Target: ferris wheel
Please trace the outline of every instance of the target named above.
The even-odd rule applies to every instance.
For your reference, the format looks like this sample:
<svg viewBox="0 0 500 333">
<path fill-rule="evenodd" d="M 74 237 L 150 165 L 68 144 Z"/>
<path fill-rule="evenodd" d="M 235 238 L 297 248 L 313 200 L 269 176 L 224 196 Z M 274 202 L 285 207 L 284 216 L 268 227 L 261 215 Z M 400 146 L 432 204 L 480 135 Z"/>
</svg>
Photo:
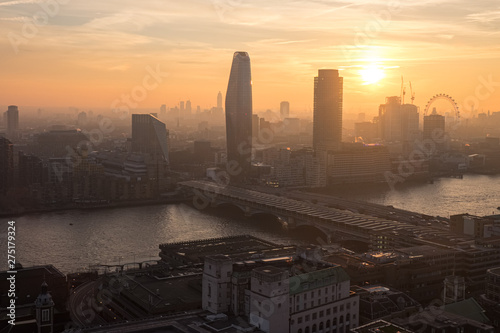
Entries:
<svg viewBox="0 0 500 333">
<path fill-rule="evenodd" d="M 446 94 L 437 94 L 432 97 L 427 103 L 424 110 L 424 116 L 427 115 L 430 108 L 433 103 L 438 100 L 444 100 L 448 101 L 453 108 L 457 122 L 458 121 L 460 120 L 460 113 L 458 104 L 455 101 L 452 97 Z"/>
</svg>

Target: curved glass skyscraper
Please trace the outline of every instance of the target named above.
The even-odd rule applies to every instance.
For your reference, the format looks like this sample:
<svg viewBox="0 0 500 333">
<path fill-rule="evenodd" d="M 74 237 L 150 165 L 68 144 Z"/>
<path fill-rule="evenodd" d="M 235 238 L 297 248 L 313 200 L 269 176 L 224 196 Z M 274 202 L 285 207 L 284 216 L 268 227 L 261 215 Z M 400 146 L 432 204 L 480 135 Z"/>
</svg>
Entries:
<svg viewBox="0 0 500 333">
<path fill-rule="evenodd" d="M 252 89 L 250 59 L 248 53 L 244 52 L 235 52 L 233 59 L 225 102 L 226 120 L 227 158 L 228 166 L 228 170 L 232 181 L 241 182 L 249 178 L 251 167 L 252 133 Z"/>
</svg>

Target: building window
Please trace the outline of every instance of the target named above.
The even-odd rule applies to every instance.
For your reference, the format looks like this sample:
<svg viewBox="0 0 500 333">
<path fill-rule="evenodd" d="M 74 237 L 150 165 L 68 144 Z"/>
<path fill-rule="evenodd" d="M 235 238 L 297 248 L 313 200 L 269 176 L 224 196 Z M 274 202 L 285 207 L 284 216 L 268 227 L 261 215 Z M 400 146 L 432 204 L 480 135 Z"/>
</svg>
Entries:
<svg viewBox="0 0 500 333">
<path fill-rule="evenodd" d="M 340 311 L 343 311 L 344 310 L 344 306 L 342 303 L 340 306 Z"/>
<path fill-rule="evenodd" d="M 49 318 L 50 314 L 50 310 L 49 309 L 45 309 L 43 310 L 42 311 L 42 322 L 46 322 L 50 320 Z"/>
<path fill-rule="evenodd" d="M 331 310 L 329 307 L 326 311 L 326 315 L 329 316 L 331 314 Z"/>
<path fill-rule="evenodd" d="M 310 315 L 306 315 L 305 317 L 305 321 L 307 322 L 310 321 Z"/>
<path fill-rule="evenodd" d="M 312 319 L 314 320 L 317 319 L 317 313 L 313 313 L 312 315 Z"/>
<path fill-rule="evenodd" d="M 299 325 L 300 324 L 302 323 L 302 317 L 298 317 L 297 321 Z"/>
<path fill-rule="evenodd" d="M 320 311 L 319 314 L 319 316 L 320 318 L 324 316 L 324 311 Z"/>
</svg>

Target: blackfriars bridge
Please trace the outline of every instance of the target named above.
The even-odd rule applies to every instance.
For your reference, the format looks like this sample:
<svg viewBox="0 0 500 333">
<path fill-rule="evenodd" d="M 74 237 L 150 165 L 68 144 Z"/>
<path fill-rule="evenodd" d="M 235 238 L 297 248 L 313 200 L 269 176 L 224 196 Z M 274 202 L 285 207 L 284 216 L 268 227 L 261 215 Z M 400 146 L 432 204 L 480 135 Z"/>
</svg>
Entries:
<svg viewBox="0 0 500 333">
<path fill-rule="evenodd" d="M 417 226 L 407 222 L 399 222 L 324 206 L 304 201 L 297 200 L 229 185 L 223 185 L 208 181 L 187 181 L 179 183 L 181 189 L 193 195 L 193 203 L 196 208 L 201 209 L 229 204 L 237 207 L 242 210 L 245 215 L 249 217 L 263 214 L 275 216 L 284 226 L 291 230 L 303 227 L 311 227 L 317 229 L 325 235 L 328 243 L 335 241 L 356 241 L 368 244 L 371 250 L 383 250 L 423 244 L 421 240 L 435 238 L 457 238 L 458 236 L 445 230 L 422 226 Z"/>
</svg>

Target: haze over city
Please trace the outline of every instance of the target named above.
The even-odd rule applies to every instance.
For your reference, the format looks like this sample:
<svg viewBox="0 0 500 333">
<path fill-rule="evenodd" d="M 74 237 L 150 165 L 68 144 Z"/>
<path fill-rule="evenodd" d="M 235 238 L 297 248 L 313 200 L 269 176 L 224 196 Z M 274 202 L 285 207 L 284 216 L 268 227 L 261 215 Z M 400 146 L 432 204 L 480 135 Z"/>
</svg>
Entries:
<svg viewBox="0 0 500 333">
<path fill-rule="evenodd" d="M 158 1 L 0 0 L 0 253 L 0 333 L 158 333 L 162 332 L 203 333 L 498 333 L 500 329 L 500 7 L 496 0 L 359 1 L 355 0 L 269 1 L 220 0 Z"/>
<path fill-rule="evenodd" d="M 422 106 L 436 93 L 449 93 L 462 105 L 468 97 L 477 95 L 476 87 L 485 82 L 498 82 L 497 72 L 500 47 L 498 30 L 500 22 L 499 6 L 496 1 L 455 1 L 445 0 L 413 1 L 252 1 L 224 0 L 202 1 L 150 1 L 141 4 L 131 1 L 84 2 L 60 1 L 58 6 L 47 9 L 48 15 L 35 15 L 43 10 L 40 0 L 18 0 L 0 2 L 0 46 L 2 50 L 0 94 L 0 103 L 39 107 L 66 106 L 109 108 L 113 100 L 140 84 L 146 74 L 146 66 L 158 67 L 169 76 L 140 103 L 139 108 L 157 108 L 159 104 L 175 105 L 177 101 L 190 99 L 205 109 L 213 106 L 215 93 L 227 86 L 228 59 L 234 50 L 245 50 L 252 55 L 254 106 L 255 111 L 266 109 L 288 99 L 297 114 L 312 114 L 312 79 L 318 68 L 338 68 L 345 79 L 344 112 L 349 115 L 359 113 L 376 114 L 376 106 L 384 101 L 385 96 L 399 95 L 402 75 L 406 84 L 411 80 L 415 96 L 415 104 Z M 486 112 L 499 104 L 500 95 L 497 83 L 479 91 L 482 97 L 475 110 Z M 38 27 L 30 26 L 33 16 L 37 17 Z M 463 107 L 464 114 L 471 107 Z"/>
</svg>

